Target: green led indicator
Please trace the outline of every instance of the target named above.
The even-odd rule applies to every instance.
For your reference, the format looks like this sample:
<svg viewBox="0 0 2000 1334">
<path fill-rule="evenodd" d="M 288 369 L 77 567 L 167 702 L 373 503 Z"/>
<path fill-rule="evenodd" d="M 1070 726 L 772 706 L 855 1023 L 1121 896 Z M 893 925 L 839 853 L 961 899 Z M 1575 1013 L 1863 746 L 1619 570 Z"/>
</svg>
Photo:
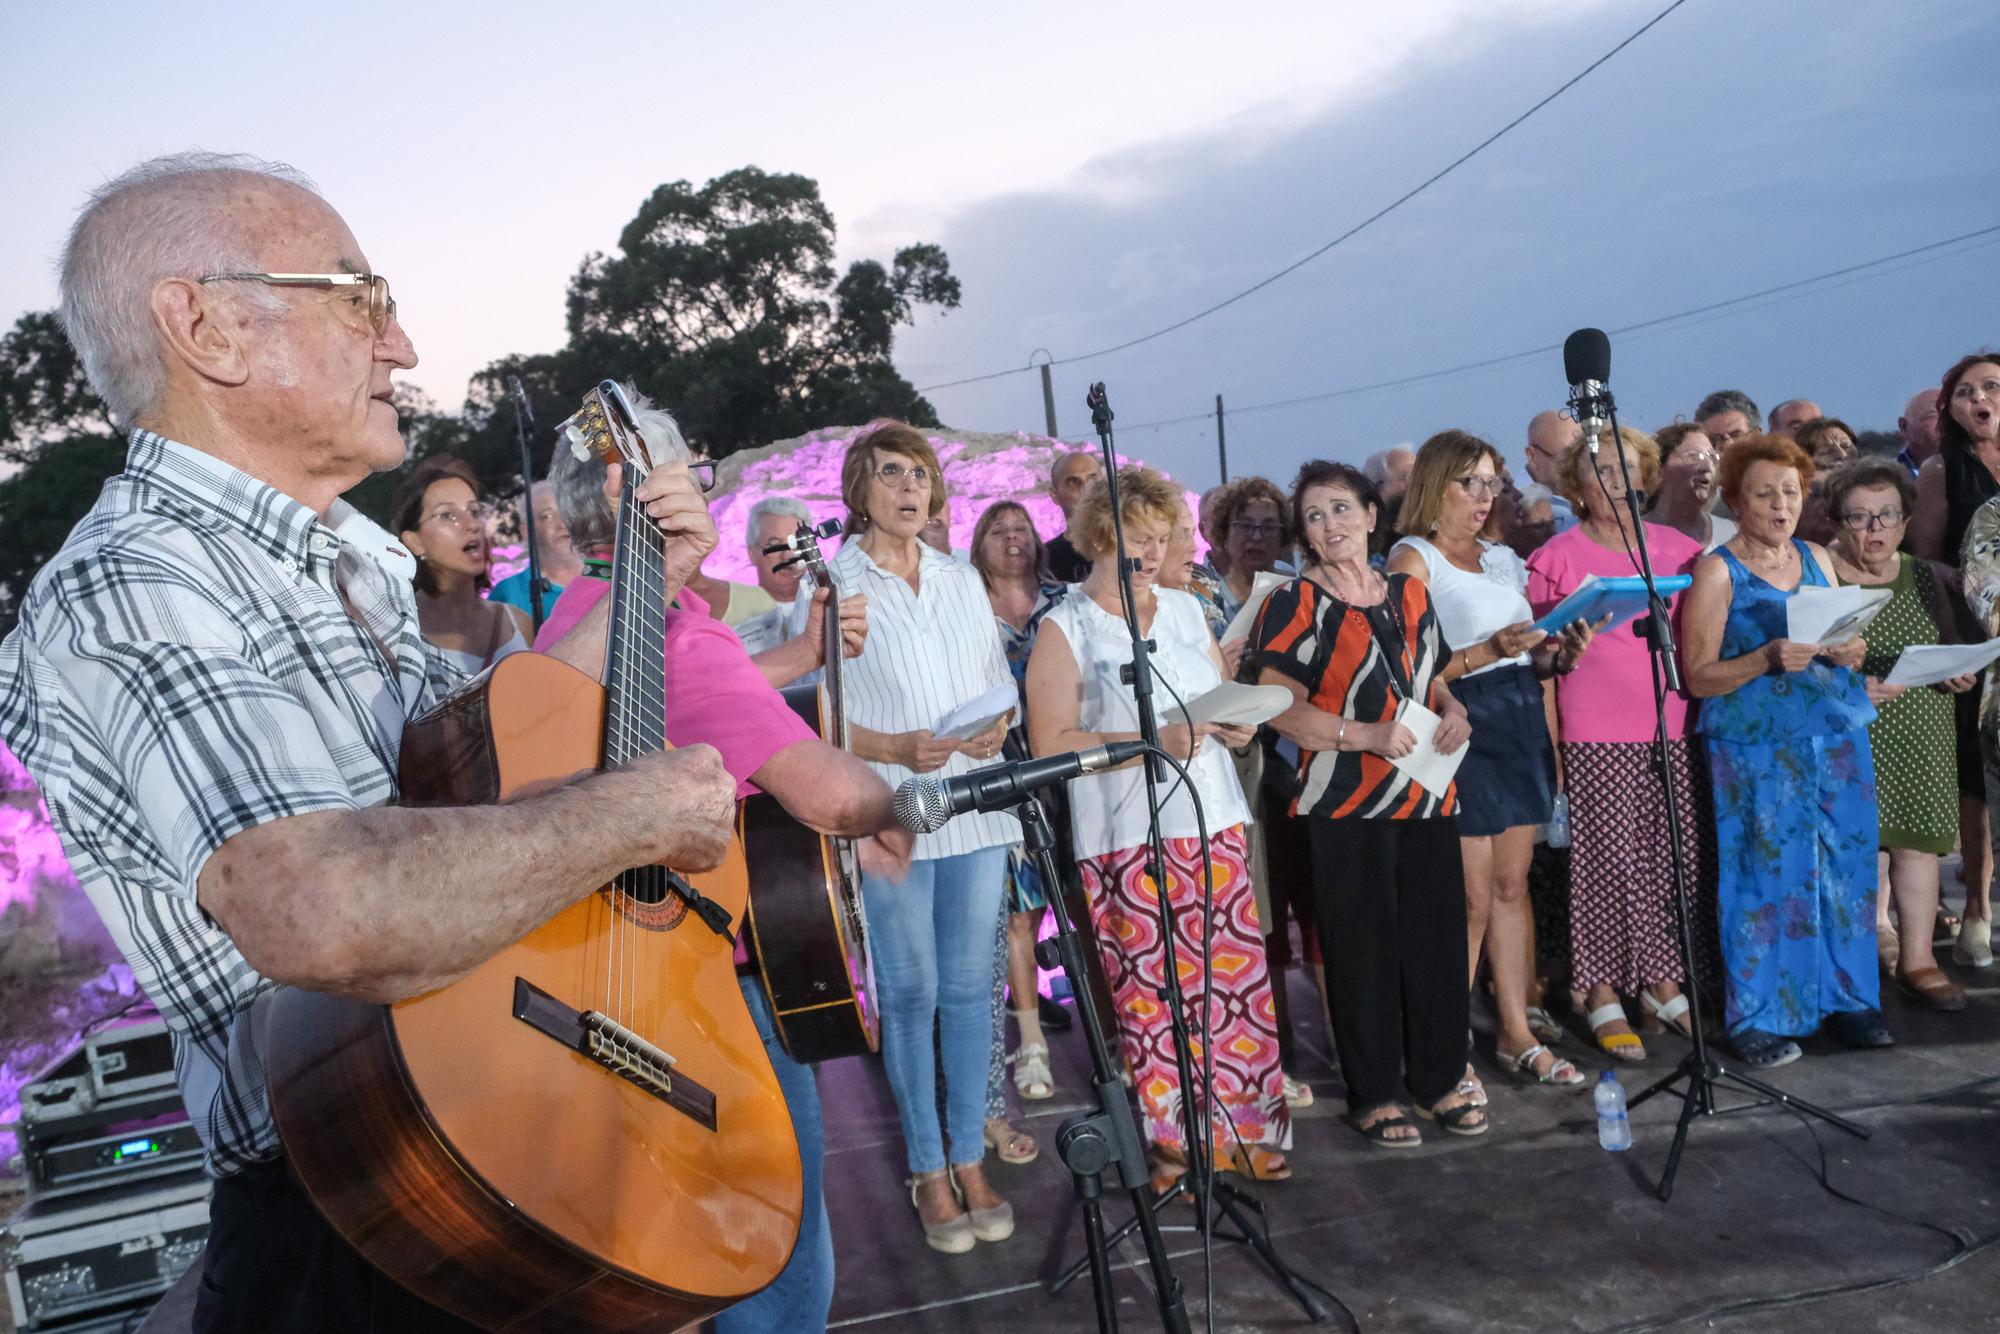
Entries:
<svg viewBox="0 0 2000 1334">
<path fill-rule="evenodd" d="M 114 1162 L 121 1162 L 129 1158 L 147 1155 L 156 1152 L 158 1147 L 156 1142 L 150 1139 L 138 1139 L 120 1144 L 114 1154 Z"/>
</svg>

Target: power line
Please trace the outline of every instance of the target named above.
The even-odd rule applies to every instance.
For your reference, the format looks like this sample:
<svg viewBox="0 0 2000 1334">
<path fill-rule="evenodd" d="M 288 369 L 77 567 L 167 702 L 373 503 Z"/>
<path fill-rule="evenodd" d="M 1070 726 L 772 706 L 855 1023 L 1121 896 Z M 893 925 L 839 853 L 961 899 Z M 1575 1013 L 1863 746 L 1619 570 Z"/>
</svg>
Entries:
<svg viewBox="0 0 2000 1334">
<path fill-rule="evenodd" d="M 1066 365 L 1130 349 L 1186 327 L 1232 305 L 1291 274 L 1356 235 L 1427 190 L 1542 110 L 1688 1 L 1673 0 L 1662 11 L 1522 113 L 1418 185 L 1305 256 L 1231 296 L 1181 320 L 1135 338 L 1093 351 L 1053 360 L 1048 365 Z M 990 380 L 1027 372 L 1035 366 L 1022 366 L 920 387 L 920 393 Z"/>
<path fill-rule="evenodd" d="M 1623 335 L 1648 330 L 1693 317 L 1731 311 L 1752 302 L 1875 269 L 1966 242 L 2000 233 L 2000 223 L 1807 277 L 1608 330 L 1613 335 Z M 1558 352 L 1562 344 L 1555 343 L 1395 378 L 1262 403 L 1228 407 L 1226 416 L 1287 407 L 1368 393 L 1491 368 Z M 1211 419 L 1212 411 L 1120 427 L 1127 432 Z"/>
</svg>

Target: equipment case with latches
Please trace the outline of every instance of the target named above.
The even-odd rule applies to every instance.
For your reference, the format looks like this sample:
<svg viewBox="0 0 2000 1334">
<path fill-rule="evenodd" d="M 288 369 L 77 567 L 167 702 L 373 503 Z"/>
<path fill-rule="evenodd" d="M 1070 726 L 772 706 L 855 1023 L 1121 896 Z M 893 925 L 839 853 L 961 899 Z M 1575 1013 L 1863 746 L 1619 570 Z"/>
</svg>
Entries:
<svg viewBox="0 0 2000 1334">
<path fill-rule="evenodd" d="M 137 1182 L 88 1196 L 32 1200 L 0 1230 L 0 1260 L 4 1260 L 6 1293 L 15 1325 L 24 1332 L 67 1327 L 62 1323 L 110 1309 L 128 1307 L 166 1292 L 200 1256 L 208 1233 L 211 1182 L 197 1171 L 166 1179 Z"/>
<path fill-rule="evenodd" d="M 53 1121 L 94 1111 L 100 1104 L 171 1091 L 178 1087 L 171 1039 L 165 1024 L 149 1006 L 141 1017 L 115 1019 L 84 1037 L 82 1044 L 73 1054 L 38 1075 L 20 1094 L 22 1123 Z"/>
</svg>

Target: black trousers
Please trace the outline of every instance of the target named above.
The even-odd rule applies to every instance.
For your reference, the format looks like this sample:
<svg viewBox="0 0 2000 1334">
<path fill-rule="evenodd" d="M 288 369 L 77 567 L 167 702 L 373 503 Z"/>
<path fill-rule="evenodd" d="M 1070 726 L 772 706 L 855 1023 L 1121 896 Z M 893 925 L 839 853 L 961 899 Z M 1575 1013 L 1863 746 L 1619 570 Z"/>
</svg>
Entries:
<svg viewBox="0 0 2000 1334">
<path fill-rule="evenodd" d="M 478 1328 L 416 1298 L 364 1261 L 321 1216 L 283 1159 L 253 1167 L 216 1183 L 211 1206 L 211 1224 L 193 1322 L 194 1334 L 454 1334 Z"/>
<path fill-rule="evenodd" d="M 1424 820 L 1309 819 L 1316 905 L 1336 1043 L 1350 1111 L 1360 1113 L 1403 1098 L 1404 1088 L 1418 1105 L 1431 1106 L 1451 1093 L 1461 1078 L 1467 1058 L 1468 995 L 1465 894 L 1456 820 L 1449 817 Z"/>
</svg>

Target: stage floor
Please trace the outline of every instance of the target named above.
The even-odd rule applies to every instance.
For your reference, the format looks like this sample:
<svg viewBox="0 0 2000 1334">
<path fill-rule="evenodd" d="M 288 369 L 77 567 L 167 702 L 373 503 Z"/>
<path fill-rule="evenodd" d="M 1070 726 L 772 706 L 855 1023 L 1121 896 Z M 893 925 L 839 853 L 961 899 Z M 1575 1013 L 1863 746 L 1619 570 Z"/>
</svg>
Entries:
<svg viewBox="0 0 2000 1334">
<path fill-rule="evenodd" d="M 1477 1063 L 1491 1095 L 1494 1129 L 1481 1139 L 1451 1139 L 1431 1128 L 1420 1151 L 1391 1153 L 1371 1147 L 1340 1121 L 1341 1099 L 1308 983 L 1292 972 L 1292 1010 L 1318 1102 L 1296 1114 L 1292 1180 L 1250 1188 L 1266 1203 L 1274 1242 L 1291 1266 L 1337 1294 L 1367 1331 L 1702 1329 L 1724 1305 L 1842 1284 L 1915 1280 L 1787 1308 L 1752 1310 L 1715 1326 L 1766 1332 L 2000 1330 L 2000 1245 L 1923 1278 L 1960 1248 L 1941 1228 L 1975 1239 L 2000 1230 L 2000 972 L 1948 969 L 1973 995 L 1961 1015 L 1917 1011 L 1892 993 L 1884 1003 L 1897 1048 L 1853 1053 L 1828 1036 L 1806 1042 L 1807 1057 L 1767 1076 L 1770 1084 L 1858 1120 L 1874 1133 L 1866 1143 L 1778 1108 L 1740 1109 L 1695 1123 L 1670 1204 L 1654 1198 L 1680 1099 L 1659 1096 L 1633 1113 L 1635 1148 L 1617 1155 L 1598 1148 L 1590 1088 L 1567 1092 L 1513 1083 L 1490 1062 L 1491 1040 L 1482 1032 Z M 1051 1038 L 1059 1093 L 1023 1119 L 1044 1146 L 1036 1163 L 989 1169 L 1017 1212 L 1016 1236 L 956 1258 L 928 1251 L 908 1200 L 893 1107 L 879 1070 L 855 1060 L 830 1065 L 821 1076 L 829 1136 L 828 1196 L 839 1262 L 836 1328 L 995 1334 L 1095 1329 L 1088 1276 L 1052 1298 L 1042 1284 L 1081 1252 L 1082 1223 L 1052 1141 L 1056 1124 L 1082 1104 L 1089 1062 L 1077 1032 Z M 1240 1245 L 1216 1241 L 1213 1286 L 1205 1286 L 1190 1208 L 1174 1208 L 1167 1238 L 1197 1331 L 1212 1290 L 1218 1331 L 1310 1329 L 1302 1311 Z M 1147 1271 L 1136 1237 L 1117 1253 L 1119 1311 L 1124 1329 L 1158 1328 Z M 1687 1048 L 1681 1039 L 1646 1038 L 1650 1061 L 1620 1070 L 1632 1092 L 1666 1073 Z M 1604 1064 L 1578 1019 L 1563 1015 L 1573 1031 L 1558 1048 L 1592 1075 Z M 1873 1208 L 1834 1197 L 1819 1184 L 1822 1148 L 1833 1187 Z M 1122 1193 L 1105 1207 L 1111 1224 L 1130 1216 Z M 1352 1328 L 1337 1308 L 1322 1329 Z M 1724 1092 L 1721 1107 L 1744 1107 L 1747 1099 Z"/>
</svg>

